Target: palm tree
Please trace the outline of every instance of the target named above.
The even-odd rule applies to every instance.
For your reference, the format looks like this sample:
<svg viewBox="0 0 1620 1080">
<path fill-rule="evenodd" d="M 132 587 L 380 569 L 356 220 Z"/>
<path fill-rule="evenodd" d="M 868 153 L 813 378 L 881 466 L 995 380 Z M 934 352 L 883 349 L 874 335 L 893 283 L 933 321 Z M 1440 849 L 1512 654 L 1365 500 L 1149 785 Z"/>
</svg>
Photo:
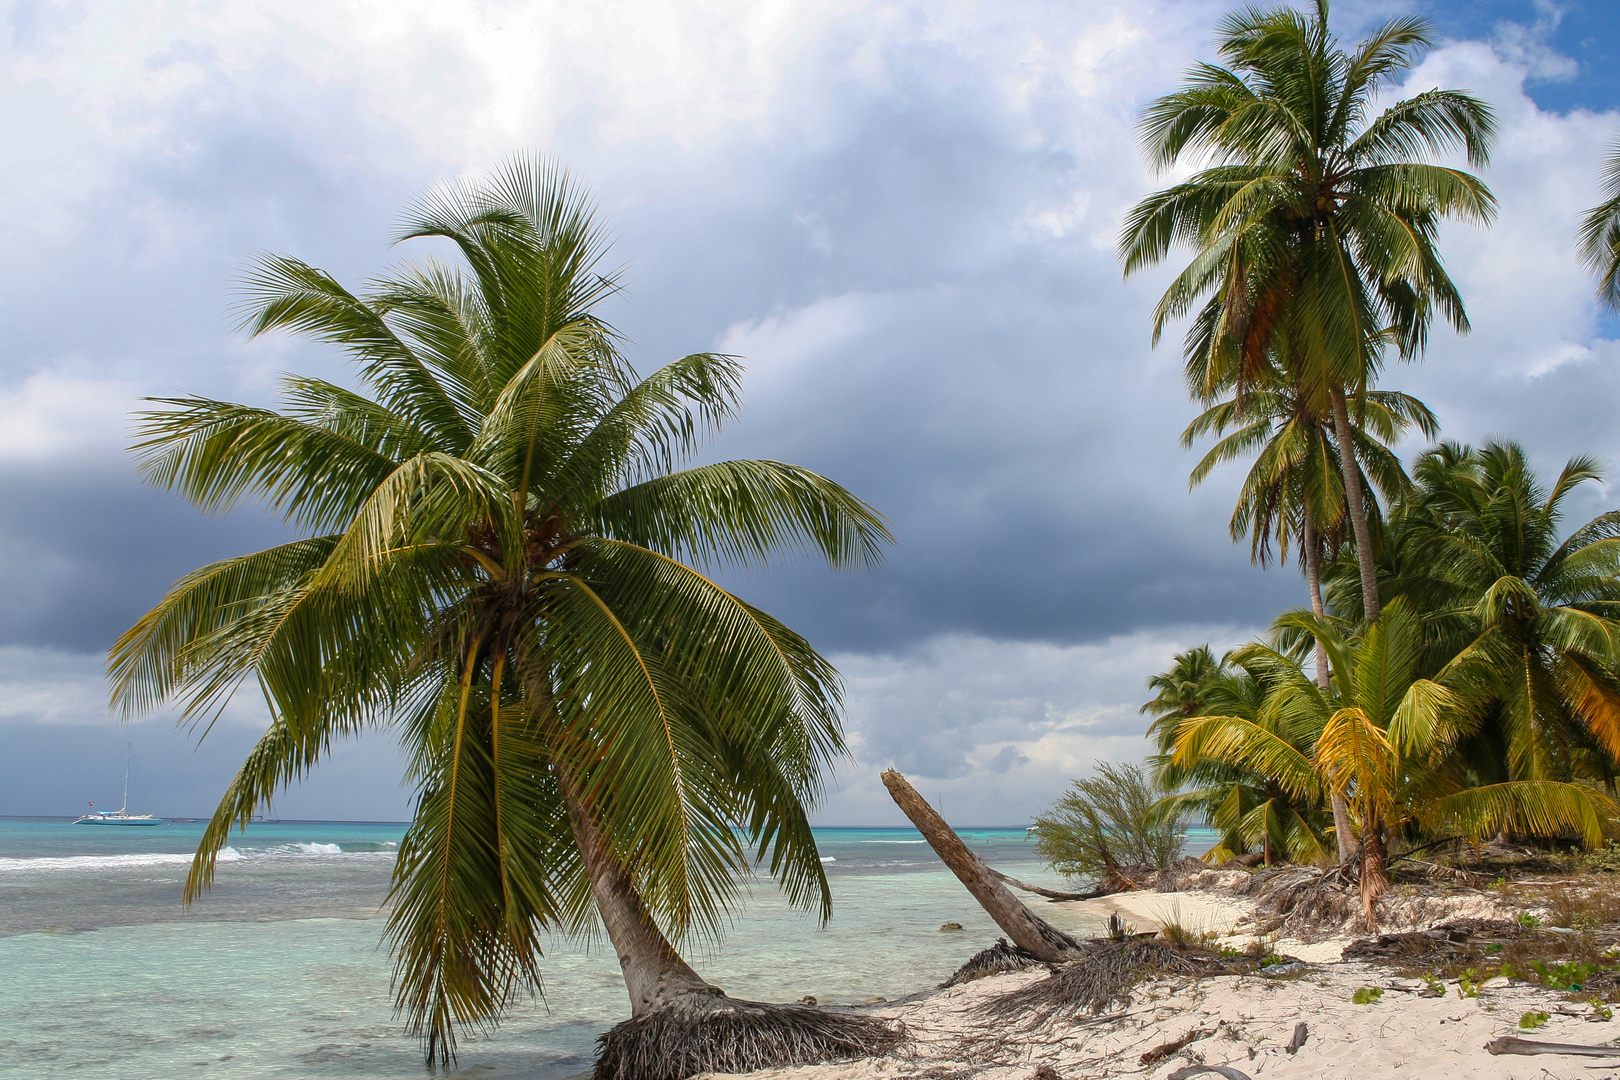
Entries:
<svg viewBox="0 0 1620 1080">
<path fill-rule="evenodd" d="M 1290 542 L 1297 542 L 1313 612 L 1323 618 L 1322 578 L 1324 554 L 1337 554 L 1347 514 L 1343 474 L 1330 419 L 1315 411 L 1308 396 L 1289 380 L 1283 367 L 1275 364 L 1266 371 L 1264 381 L 1211 405 L 1182 432 L 1182 445 L 1189 448 L 1200 435 L 1219 437 L 1190 475 L 1190 486 L 1201 484 L 1218 465 L 1252 452 L 1256 459 L 1245 479 L 1229 527 L 1234 540 L 1250 538 L 1252 560 L 1264 566 L 1275 539 L 1280 560 L 1287 561 Z M 1387 499 L 1398 498 L 1410 485 L 1404 470 L 1389 446 L 1415 425 L 1431 438 L 1438 431 L 1438 421 L 1421 401 L 1399 392 L 1370 390 L 1364 395 L 1354 428 L 1355 470 L 1363 490 L 1374 487 Z M 1332 797 L 1338 853 L 1342 862 L 1350 857 L 1353 841 L 1347 811 L 1340 797 Z M 1329 675 L 1325 651 L 1316 647 L 1316 670 L 1318 685 L 1327 686 Z M 1378 526 L 1376 501 L 1368 508 L 1374 532 Z"/>
<path fill-rule="evenodd" d="M 1174 655 L 1171 668 L 1165 672 L 1151 676 L 1147 681 L 1148 689 L 1157 691 L 1156 696 L 1142 705 L 1138 713 L 1155 716 L 1150 733 L 1172 727 L 1182 719 L 1201 712 L 1210 682 L 1224 672 L 1224 665 L 1214 655 L 1209 645 L 1205 644 Z"/>
<path fill-rule="evenodd" d="M 1176 763 L 1176 744 L 1184 723 L 1200 715 L 1238 716 L 1261 725 L 1270 723 L 1264 709 L 1272 687 L 1264 669 L 1243 667 L 1248 651 L 1243 647 L 1230 654 L 1200 682 L 1195 704 L 1165 714 L 1151 726 L 1148 736 L 1156 741 L 1158 752 L 1148 759 L 1157 786 L 1172 793 L 1156 803 L 1155 810 L 1160 819 L 1181 820 L 1194 815 L 1222 833 L 1220 841 L 1203 858 L 1219 864 L 1258 847 L 1268 866 L 1277 858 L 1289 861 L 1317 862 L 1326 852 L 1320 799 L 1302 798 L 1257 770 L 1208 758 Z M 1277 730 L 1278 735 L 1287 740 L 1293 733 Z"/>
<path fill-rule="evenodd" d="M 1476 176 L 1411 158 L 1462 148 L 1475 166 L 1485 164 L 1495 129 L 1491 109 L 1468 92 L 1436 89 L 1402 100 L 1368 121 L 1371 100 L 1431 42 L 1428 24 L 1414 16 L 1391 20 L 1349 53 L 1328 32 L 1328 3 L 1318 0 L 1311 16 L 1289 8 L 1243 9 L 1222 21 L 1217 47 L 1227 65 L 1198 64 L 1181 89 L 1150 104 L 1142 121 L 1145 149 L 1154 166 L 1169 169 L 1188 155 L 1212 163 L 1185 181 L 1145 198 L 1130 214 L 1118 245 L 1127 275 L 1162 261 L 1177 242 L 1193 247 L 1194 258 L 1166 291 L 1155 312 L 1154 337 L 1208 293 L 1186 340 L 1189 374 L 1201 381 L 1203 394 L 1248 390 L 1275 357 L 1287 361 L 1288 376 L 1318 415 L 1329 417 L 1339 445 L 1354 444 L 1351 399 L 1359 406 L 1380 368 L 1384 347 L 1393 343 L 1406 358 L 1420 353 L 1437 309 L 1460 332 L 1468 328 L 1462 301 L 1434 246 L 1439 223 L 1449 217 L 1488 223 L 1495 200 Z M 1364 579 L 1365 618 L 1371 622 L 1379 613 L 1373 542 L 1365 492 L 1350 455 L 1340 459 L 1345 502 Z"/>
<path fill-rule="evenodd" d="M 1559 540 L 1564 503 L 1582 484 L 1602 479 L 1596 460 L 1583 456 L 1570 459 L 1549 491 L 1540 484 L 1521 447 L 1513 442 L 1490 442 L 1478 449 L 1446 443 L 1425 455 L 1417 465 L 1420 490 L 1409 513 L 1418 523 L 1412 540 L 1435 611 L 1454 628 L 1446 639 L 1461 661 L 1478 660 L 1491 675 L 1494 703 L 1489 723 L 1481 735 L 1491 744 L 1476 756 L 1480 768 L 1518 779 L 1596 776 L 1612 782 L 1620 755 L 1620 680 L 1615 673 L 1620 646 L 1620 512 L 1603 513 Z"/>
<path fill-rule="evenodd" d="M 1610 149 L 1601 174 L 1601 202 L 1583 215 L 1578 234 L 1579 254 L 1584 264 L 1600 278 L 1597 293 L 1600 303 L 1611 309 L 1620 309 L 1620 141 Z"/>
<path fill-rule="evenodd" d="M 1246 650 L 1245 662 L 1273 685 L 1259 717 L 1206 715 L 1185 721 L 1178 733 L 1173 761 L 1182 767 L 1209 760 L 1255 770 L 1301 799 L 1321 799 L 1324 788 L 1344 795 L 1359 821 L 1362 836 L 1360 878 L 1364 920 L 1374 924 L 1374 902 L 1388 887 L 1386 856 L 1389 843 L 1408 825 L 1434 830 L 1445 829 L 1477 837 L 1488 835 L 1510 820 L 1530 834 L 1553 835 L 1572 829 L 1588 844 L 1601 843 L 1600 811 L 1614 809 L 1601 794 L 1578 784 L 1538 779 L 1476 785 L 1453 748 L 1478 725 L 1484 674 L 1476 661 L 1456 662 L 1431 680 L 1420 677 L 1423 631 L 1421 616 L 1403 599 L 1396 599 L 1356 636 L 1346 636 L 1337 625 L 1302 611 L 1284 615 L 1277 623 L 1315 637 L 1329 654 L 1333 681 L 1324 690 L 1289 656 L 1258 645 Z"/>
<path fill-rule="evenodd" d="M 872 564 L 889 535 L 873 510 L 839 486 L 800 467 L 762 460 L 677 468 L 736 409 L 741 368 L 734 357 L 694 354 L 638 379 L 594 308 L 617 284 L 598 268 L 606 245 L 587 199 L 553 166 L 518 159 L 483 184 L 442 188 L 411 210 L 400 236 L 448 239 L 463 261 L 408 264 L 352 294 L 325 272 L 290 257 L 262 257 L 246 280 L 245 325 L 254 334 L 283 329 L 339 346 L 355 361 L 360 392 L 317 379 L 287 377 L 280 411 L 187 396 L 141 415 L 135 450 L 147 479 L 217 513 L 251 497 L 278 509 L 306 535 L 278 547 L 205 566 L 184 578 L 115 644 L 109 659 L 114 706 L 131 715 L 174 700 L 192 722 L 207 722 L 246 679 L 255 680 L 271 710 L 271 726 L 238 772 L 206 829 L 185 888 L 188 902 L 211 883 L 216 851 L 281 787 L 311 770 L 334 739 L 390 727 L 407 747 L 419 797 L 395 867 L 389 923 L 397 1001 L 434 1061 L 453 1056 L 457 1027 L 490 1027 L 515 995 L 538 988 L 541 932 L 589 932 L 599 916 L 623 968 L 635 1023 L 656 1018 L 667 1044 L 652 1076 L 682 1076 L 730 1061 L 683 1053 L 705 1022 L 771 1025 L 701 980 L 670 942 L 718 932 L 740 881 L 760 860 L 794 903 L 828 914 L 830 898 L 806 816 L 828 764 L 843 753 L 837 675 L 803 638 L 718 585 L 700 567 L 758 563 L 779 552 L 814 551 L 836 568 Z M 605 1048 L 601 1075 L 628 1075 L 640 1067 L 633 1030 Z M 776 1061 L 805 1060 L 858 1029 L 834 1021 Z M 669 1026 L 674 1015 L 690 1029 L 683 1044 Z"/>
</svg>

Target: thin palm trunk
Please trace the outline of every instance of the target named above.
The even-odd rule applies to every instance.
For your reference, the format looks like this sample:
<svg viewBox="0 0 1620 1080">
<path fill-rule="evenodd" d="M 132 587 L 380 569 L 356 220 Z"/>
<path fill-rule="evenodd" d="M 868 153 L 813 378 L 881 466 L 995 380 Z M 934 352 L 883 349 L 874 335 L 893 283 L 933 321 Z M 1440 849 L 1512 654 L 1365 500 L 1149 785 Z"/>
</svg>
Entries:
<svg viewBox="0 0 1620 1080">
<path fill-rule="evenodd" d="M 1331 392 L 1332 411 L 1347 504 L 1357 548 L 1356 553 L 1362 588 L 1364 617 L 1370 623 L 1377 619 L 1381 611 L 1376 564 L 1360 474 L 1353 453 L 1354 437 L 1343 388 L 1335 386 Z"/>
<path fill-rule="evenodd" d="M 576 787 L 560 768 L 557 776 L 572 833 L 579 848 L 598 910 L 621 966 L 634 1017 L 641 1017 L 686 995 L 721 996 L 722 991 L 703 980 L 680 956 L 645 910 L 635 888 L 606 845 L 588 808 L 581 801 Z"/>
<path fill-rule="evenodd" d="M 1308 516 L 1304 525 L 1304 535 L 1306 570 L 1312 609 L 1319 620 L 1326 617 L 1321 588 L 1321 561 L 1320 538 Z M 1333 793 L 1330 800 L 1335 826 L 1335 836 L 1339 861 L 1342 865 L 1349 860 L 1353 852 L 1353 832 L 1346 802 L 1341 794 Z M 1324 689 L 1330 688 L 1330 672 L 1326 653 L 1319 639 L 1314 650 L 1316 679 L 1317 684 Z"/>
<path fill-rule="evenodd" d="M 1376 931 L 1377 925 L 1374 907 L 1375 901 L 1389 889 L 1389 881 L 1387 871 L 1387 851 L 1382 827 L 1378 823 L 1370 821 L 1364 823 L 1361 846 L 1360 888 L 1363 910 L 1363 919 L 1368 930 Z"/>
</svg>

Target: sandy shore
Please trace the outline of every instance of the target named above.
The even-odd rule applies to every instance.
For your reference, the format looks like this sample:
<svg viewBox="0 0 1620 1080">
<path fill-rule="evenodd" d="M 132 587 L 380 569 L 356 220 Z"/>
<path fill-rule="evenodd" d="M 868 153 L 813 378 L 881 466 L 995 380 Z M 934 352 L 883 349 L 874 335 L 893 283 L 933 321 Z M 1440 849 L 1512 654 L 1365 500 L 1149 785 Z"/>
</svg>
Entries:
<svg viewBox="0 0 1620 1080">
<path fill-rule="evenodd" d="M 984 1007 L 1002 994 L 1047 977 L 1043 970 L 1004 974 L 873 1009 L 871 1014 L 902 1022 L 912 1039 L 897 1057 L 751 1073 L 754 1080 L 1028 1080 L 1044 1065 L 1060 1080 L 1134 1075 L 1159 1080 L 1195 1064 L 1230 1066 L 1249 1078 L 1363 1080 L 1394 1076 L 1421 1079 L 1620 1077 L 1620 1056 L 1611 1068 L 1589 1058 L 1562 1056 L 1491 1056 L 1484 1045 L 1503 1034 L 1590 1045 L 1620 1039 L 1620 1019 L 1600 1020 L 1593 1009 L 1538 986 L 1493 979 L 1474 997 L 1463 997 L 1455 980 L 1439 995 L 1416 980 L 1396 977 L 1388 968 L 1339 960 L 1347 935 L 1309 942 L 1267 939 L 1268 949 L 1312 962 L 1282 978 L 1258 975 L 1148 981 L 1136 986 L 1130 1004 L 1096 1016 L 1021 1027 L 987 1020 Z M 1239 943 L 1253 930 L 1253 902 L 1216 893 L 1142 893 L 1083 902 L 1097 913 L 1117 912 L 1140 931 L 1170 922 Z M 1489 899 L 1454 898 L 1455 914 L 1498 915 Z M 1531 1033 L 1519 1030 L 1520 1016 L 1537 1009 L 1551 1014 L 1545 1025 Z M 1383 995 L 1372 1004 L 1352 1004 L 1352 994 L 1364 987 L 1379 988 Z M 1307 1041 L 1293 1054 L 1286 1048 L 1299 1022 L 1307 1024 Z M 1193 1035 L 1179 1050 L 1144 1059 L 1143 1054 Z"/>
</svg>

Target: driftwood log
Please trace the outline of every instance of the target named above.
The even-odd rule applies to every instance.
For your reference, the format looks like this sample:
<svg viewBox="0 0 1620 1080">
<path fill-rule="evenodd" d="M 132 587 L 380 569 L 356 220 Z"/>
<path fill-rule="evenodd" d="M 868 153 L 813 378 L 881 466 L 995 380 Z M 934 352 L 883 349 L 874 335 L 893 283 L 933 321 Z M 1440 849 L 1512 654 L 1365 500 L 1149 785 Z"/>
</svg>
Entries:
<svg viewBox="0 0 1620 1080">
<path fill-rule="evenodd" d="M 1042 962 L 1060 963 L 1080 958 L 1084 950 L 1079 943 L 1030 911 L 968 847 L 943 819 L 895 769 L 888 769 L 882 775 L 882 781 L 897 804 L 945 863 L 1016 946 Z"/>
<path fill-rule="evenodd" d="M 1050 890 L 1023 882 L 992 868 L 987 868 L 993 876 L 1004 883 L 1021 890 L 1043 896 L 1055 901 L 1070 901 L 1095 899 L 1126 890 L 1133 886 L 1120 879 L 1114 879 L 1095 890 L 1081 893 L 1073 893 Z"/>
<path fill-rule="evenodd" d="M 1550 1054 L 1591 1057 L 1620 1057 L 1620 1047 L 1596 1045 L 1543 1042 L 1504 1035 L 1486 1044 L 1487 1051 L 1493 1055 L 1531 1055 Z"/>
</svg>

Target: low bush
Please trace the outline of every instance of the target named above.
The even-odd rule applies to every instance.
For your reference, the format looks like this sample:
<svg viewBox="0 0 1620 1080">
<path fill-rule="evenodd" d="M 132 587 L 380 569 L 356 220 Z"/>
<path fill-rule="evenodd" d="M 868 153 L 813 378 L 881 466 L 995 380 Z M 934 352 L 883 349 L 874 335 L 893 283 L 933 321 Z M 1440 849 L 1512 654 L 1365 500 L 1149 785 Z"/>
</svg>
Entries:
<svg viewBox="0 0 1620 1080">
<path fill-rule="evenodd" d="M 1153 809 L 1160 796 L 1143 769 L 1137 765 L 1101 763 L 1093 776 L 1073 781 L 1069 791 L 1034 820 L 1036 850 L 1052 869 L 1070 878 L 1088 882 L 1104 881 L 1120 868 L 1140 866 L 1163 869 L 1182 856 L 1186 835 L 1179 823 L 1159 820 Z"/>
</svg>

